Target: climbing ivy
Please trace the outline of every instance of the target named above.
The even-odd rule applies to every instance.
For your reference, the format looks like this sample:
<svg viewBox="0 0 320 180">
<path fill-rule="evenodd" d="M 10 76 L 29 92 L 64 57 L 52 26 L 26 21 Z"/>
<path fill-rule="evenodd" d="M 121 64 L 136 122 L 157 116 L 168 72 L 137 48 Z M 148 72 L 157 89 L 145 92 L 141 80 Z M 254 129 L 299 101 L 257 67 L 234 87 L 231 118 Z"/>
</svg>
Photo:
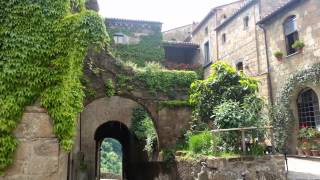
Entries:
<svg viewBox="0 0 320 180">
<path fill-rule="evenodd" d="M 117 87 L 121 89 L 121 90 L 126 89 L 130 91 L 134 89 L 142 87 L 146 89 L 151 93 L 155 94 L 159 92 L 165 93 L 169 96 L 175 97 L 176 91 L 181 89 L 185 90 L 188 89 L 192 82 L 198 79 L 197 74 L 193 71 L 172 70 L 168 70 L 163 67 L 157 63 L 146 63 L 145 67 L 133 67 L 134 75 L 129 76 L 122 74 L 117 75 Z M 140 82 L 140 84 L 134 84 L 134 82 Z"/>
<path fill-rule="evenodd" d="M 114 85 L 112 80 L 110 79 L 108 79 L 105 83 L 106 92 L 106 96 L 109 97 L 113 96 L 115 93 Z"/>
<path fill-rule="evenodd" d="M 21 1 L 11 0 L 0 1 L 0 112 L 0 174 L 13 160 L 13 156 L 17 145 L 17 141 L 12 134 L 12 132 L 21 118 L 25 106 L 32 104 L 38 99 L 43 107 L 47 108 L 49 114 L 53 120 L 54 132 L 57 136 L 60 144 L 65 150 L 69 151 L 72 147 L 76 121 L 78 113 L 82 111 L 82 103 L 84 95 L 83 91 L 83 87 L 80 81 L 82 74 L 82 63 L 88 49 L 91 48 L 97 50 L 105 47 L 108 41 L 108 37 L 105 26 L 102 20 L 95 12 L 85 10 L 82 0 L 57 0 L 53 1 L 47 0 L 38 1 L 30 0 Z"/>
<path fill-rule="evenodd" d="M 161 30 L 159 26 L 154 25 L 150 28 L 153 32 L 148 35 L 141 36 L 139 43 L 135 44 L 113 44 L 114 52 L 114 56 L 120 58 L 121 60 L 126 62 L 129 61 L 134 63 L 141 67 L 145 66 L 147 62 L 160 62 L 164 60 L 164 51 L 161 46 L 162 40 L 162 35 Z M 120 32 L 128 36 L 133 36 L 137 32 L 141 32 L 145 30 L 135 26 L 134 27 L 112 28 L 107 31 L 112 35 Z"/>
<path fill-rule="evenodd" d="M 319 85 L 320 81 L 320 64 L 315 64 L 315 65 L 299 71 L 296 73 L 291 75 L 281 89 L 278 95 L 274 106 L 271 112 L 271 116 L 273 119 L 273 123 L 275 138 L 275 144 L 279 151 L 283 151 L 286 146 L 286 140 L 290 133 L 289 131 L 294 124 L 294 118 L 292 110 L 290 109 L 290 105 L 291 101 L 290 100 L 295 90 L 305 87 L 307 83 L 312 83 L 317 86 Z"/>
</svg>

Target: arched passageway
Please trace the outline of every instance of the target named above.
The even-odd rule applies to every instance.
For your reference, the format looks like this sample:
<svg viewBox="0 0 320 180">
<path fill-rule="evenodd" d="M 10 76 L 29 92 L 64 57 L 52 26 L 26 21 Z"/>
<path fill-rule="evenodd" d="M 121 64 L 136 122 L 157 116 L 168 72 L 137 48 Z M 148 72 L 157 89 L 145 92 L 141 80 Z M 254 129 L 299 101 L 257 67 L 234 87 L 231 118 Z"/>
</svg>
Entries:
<svg viewBox="0 0 320 180">
<path fill-rule="evenodd" d="M 96 142 L 96 166 L 95 170 L 96 174 L 96 177 L 100 177 L 100 150 L 102 142 L 106 138 L 111 138 L 119 141 L 122 147 L 123 160 L 122 161 L 122 175 L 123 179 L 134 180 L 137 175 L 136 167 L 140 164 L 148 161 L 147 155 L 145 151 L 143 151 L 143 146 L 138 140 L 133 133 L 131 133 L 127 126 L 117 121 L 108 121 L 97 128 L 94 138 Z"/>
</svg>

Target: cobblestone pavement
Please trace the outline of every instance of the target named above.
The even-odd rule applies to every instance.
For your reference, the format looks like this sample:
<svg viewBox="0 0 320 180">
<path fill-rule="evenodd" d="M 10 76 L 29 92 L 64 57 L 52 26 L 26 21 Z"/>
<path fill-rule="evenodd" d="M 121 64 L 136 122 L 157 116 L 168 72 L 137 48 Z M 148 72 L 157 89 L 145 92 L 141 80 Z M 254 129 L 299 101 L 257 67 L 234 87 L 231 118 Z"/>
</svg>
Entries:
<svg viewBox="0 0 320 180">
<path fill-rule="evenodd" d="M 295 158 L 292 157 L 288 158 L 288 166 L 289 170 L 288 179 L 291 180 L 320 180 L 320 160 L 310 160 Z"/>
</svg>

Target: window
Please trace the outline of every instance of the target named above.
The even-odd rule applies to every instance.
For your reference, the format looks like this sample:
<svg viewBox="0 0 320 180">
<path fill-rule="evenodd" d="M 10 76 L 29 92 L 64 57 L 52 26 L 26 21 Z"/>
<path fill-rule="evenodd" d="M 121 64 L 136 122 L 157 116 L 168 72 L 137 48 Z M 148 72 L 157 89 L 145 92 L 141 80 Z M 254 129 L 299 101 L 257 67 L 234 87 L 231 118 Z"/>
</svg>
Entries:
<svg viewBox="0 0 320 180">
<path fill-rule="evenodd" d="M 206 27 L 205 30 L 205 34 L 208 35 L 208 27 Z"/>
<path fill-rule="evenodd" d="M 296 16 L 293 15 L 293 16 L 288 17 L 285 21 L 283 25 L 284 26 L 284 30 L 286 43 L 287 55 L 289 55 L 295 53 L 297 50 L 294 48 L 292 48 L 292 44 L 293 45 L 295 41 L 299 39 L 297 28 Z"/>
<path fill-rule="evenodd" d="M 308 88 L 301 92 L 298 98 L 297 103 L 298 108 L 299 126 L 301 128 L 307 127 L 316 128 L 316 127 L 319 128 L 320 126 L 320 120 L 319 105 L 318 98 L 316 94 L 312 89 Z"/>
<path fill-rule="evenodd" d="M 236 65 L 237 72 L 238 71 L 243 71 L 244 67 L 243 69 L 243 62 L 238 62 Z"/>
<path fill-rule="evenodd" d="M 113 36 L 113 37 L 115 44 L 127 44 L 128 42 L 127 43 L 127 38 L 124 34 L 120 33 L 115 33 Z"/>
<path fill-rule="evenodd" d="M 244 29 L 247 29 L 249 26 L 249 17 L 247 16 L 243 19 Z"/>
<path fill-rule="evenodd" d="M 207 65 L 210 61 L 210 51 L 209 42 L 206 42 L 204 45 L 204 53 L 205 63 L 203 64 Z"/>
<path fill-rule="evenodd" d="M 225 43 L 226 41 L 226 34 L 224 34 L 226 33 L 222 34 L 222 43 Z"/>
</svg>

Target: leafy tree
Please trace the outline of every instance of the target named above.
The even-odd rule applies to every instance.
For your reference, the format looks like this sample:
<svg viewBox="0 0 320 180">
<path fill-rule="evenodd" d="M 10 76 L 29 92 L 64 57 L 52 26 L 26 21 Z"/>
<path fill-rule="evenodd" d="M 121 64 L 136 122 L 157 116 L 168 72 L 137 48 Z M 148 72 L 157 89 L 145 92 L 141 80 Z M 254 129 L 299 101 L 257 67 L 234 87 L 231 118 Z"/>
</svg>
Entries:
<svg viewBox="0 0 320 180">
<path fill-rule="evenodd" d="M 101 145 L 101 152 L 100 150 L 101 155 L 100 160 L 101 172 L 108 173 L 110 173 L 120 175 L 122 174 L 122 160 L 123 156 L 122 151 L 122 147 L 120 143 L 116 140 L 111 138 L 105 138 Z"/>
<path fill-rule="evenodd" d="M 263 100 L 257 96 L 258 86 L 258 81 L 252 78 L 247 76 L 242 72 L 238 72 L 231 66 L 223 62 L 218 62 L 212 65 L 213 73 L 205 80 L 198 80 L 191 85 L 190 103 L 194 106 L 193 116 L 194 120 L 191 129 L 191 135 L 192 137 L 192 132 L 201 131 L 212 128 L 218 128 L 223 129 L 256 126 L 261 126 L 265 124 L 265 119 L 262 112 L 264 105 Z M 222 140 L 225 144 L 226 148 L 234 149 L 238 146 L 239 140 L 239 134 L 236 132 L 228 132 L 221 135 Z"/>
<path fill-rule="evenodd" d="M 194 111 L 194 115 L 195 119 L 200 120 L 205 122 L 214 121 L 215 114 L 214 114 L 216 107 L 226 102 L 231 101 L 241 104 L 245 102 L 245 99 L 250 96 L 255 95 L 258 89 L 258 81 L 245 75 L 245 74 L 241 72 L 239 73 L 231 66 L 223 62 L 218 62 L 212 65 L 213 72 L 207 79 L 203 80 L 199 80 L 192 83 L 190 90 L 190 103 L 195 107 Z"/>
</svg>

